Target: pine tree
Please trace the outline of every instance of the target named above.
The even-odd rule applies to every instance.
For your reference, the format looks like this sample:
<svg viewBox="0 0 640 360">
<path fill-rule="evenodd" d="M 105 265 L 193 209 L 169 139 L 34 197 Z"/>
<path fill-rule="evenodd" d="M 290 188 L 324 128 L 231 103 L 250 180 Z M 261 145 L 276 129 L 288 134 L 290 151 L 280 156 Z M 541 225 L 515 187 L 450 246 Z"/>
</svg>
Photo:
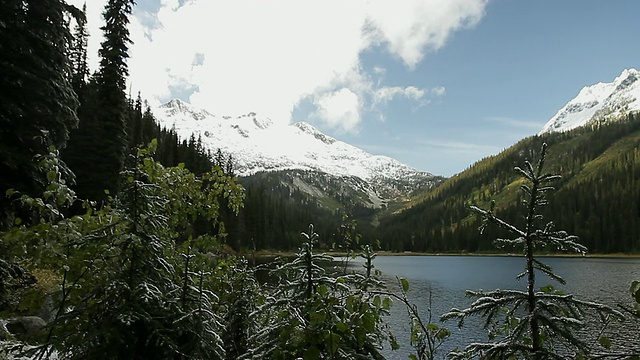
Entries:
<svg viewBox="0 0 640 360">
<path fill-rule="evenodd" d="M 36 154 L 48 154 L 51 144 L 59 149 L 65 147 L 69 134 L 69 130 L 77 125 L 76 109 L 79 103 L 70 83 L 70 66 L 68 56 L 70 34 L 65 17 L 68 12 L 78 15 L 76 9 L 59 0 L 11 0 L 0 3 L 0 89 L 0 139 L 0 216 L 3 220 L 0 229 L 12 225 L 14 214 L 9 199 L 5 199 L 4 195 L 7 189 L 11 188 L 33 195 L 41 191 L 45 182 L 32 160 Z"/>
<path fill-rule="evenodd" d="M 388 313 L 391 306 L 391 299 L 368 291 L 376 281 L 370 277 L 355 273 L 336 277 L 326 270 L 326 264 L 332 262 L 332 257 L 313 252 L 319 238 L 311 224 L 307 233 L 302 233 L 302 245 L 294 259 L 278 266 L 272 273 L 277 282 L 275 291 L 263 299 L 256 312 L 257 327 L 249 338 L 250 348 L 240 359 L 268 358 L 273 359 L 383 359 L 380 350 L 382 342 L 389 339 L 383 327 L 382 316 Z"/>
<path fill-rule="evenodd" d="M 76 25 L 74 29 L 73 35 L 70 48 L 71 74 L 72 78 L 71 83 L 82 104 L 84 90 L 90 75 L 87 58 L 88 52 L 88 35 L 86 13 L 86 2 L 82 9 L 82 16 L 76 19 Z"/>
<path fill-rule="evenodd" d="M 556 231 L 552 222 L 543 224 L 539 209 L 547 204 L 546 193 L 554 188 L 550 184 L 561 177 L 543 172 L 547 144 L 543 144 L 540 154 L 540 159 L 535 167 L 526 160 L 524 169 L 516 166 L 515 170 L 523 176 L 527 183 L 520 185 L 525 197 L 523 201 L 526 211 L 524 228 L 520 228 L 495 216 L 493 206 L 489 211 L 473 206 L 472 210 L 478 213 L 484 221 L 481 230 L 493 223 L 515 238 L 498 238 L 495 242 L 498 247 L 514 247 L 522 249 L 525 262 L 525 269 L 516 279 L 527 278 L 526 291 L 513 290 L 477 291 L 467 291 L 467 296 L 477 299 L 466 309 L 454 309 L 442 316 L 443 320 L 458 318 L 460 327 L 468 316 L 480 315 L 486 317 L 485 328 L 489 329 L 490 338 L 498 341 L 487 343 L 474 343 L 468 346 L 463 351 L 451 353 L 452 358 L 465 359 L 469 358 L 496 359 L 520 358 L 531 359 L 565 359 L 568 353 L 572 356 L 581 356 L 589 353 L 594 344 L 588 343 L 576 333 L 585 326 L 585 311 L 592 311 L 600 315 L 601 319 L 606 319 L 610 316 L 621 318 L 621 313 L 607 306 L 577 299 L 549 285 L 537 288 L 536 274 L 541 273 L 562 284 L 566 283 L 561 276 L 554 273 L 552 268 L 539 260 L 536 256 L 536 251 L 545 248 L 557 251 L 571 251 L 585 254 L 587 249 L 577 242 L 578 238 L 563 231 Z M 601 343 L 609 340 L 600 340 Z"/>
<path fill-rule="evenodd" d="M 128 137 L 126 133 L 128 109 L 127 97 L 125 93 L 126 87 L 128 48 L 130 43 L 129 32 L 127 28 L 134 0 L 111 0 L 106 4 L 103 16 L 106 24 L 102 27 L 104 38 L 99 53 L 101 58 L 99 70 L 92 79 L 91 90 L 83 106 L 85 110 L 80 122 L 79 130 L 73 134 L 70 149 L 65 155 L 77 177 L 77 190 L 80 196 L 95 200 L 106 200 L 110 194 L 117 194 L 119 187 L 119 174 L 123 168 L 124 160 L 128 150 Z"/>
</svg>

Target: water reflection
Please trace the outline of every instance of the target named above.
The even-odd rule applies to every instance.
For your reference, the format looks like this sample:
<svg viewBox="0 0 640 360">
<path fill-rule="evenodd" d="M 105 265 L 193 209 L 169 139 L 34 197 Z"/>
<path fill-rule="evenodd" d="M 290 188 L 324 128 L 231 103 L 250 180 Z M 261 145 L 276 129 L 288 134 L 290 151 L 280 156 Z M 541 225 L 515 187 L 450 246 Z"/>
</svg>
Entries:
<svg viewBox="0 0 640 360">
<path fill-rule="evenodd" d="M 398 291 L 396 277 L 403 277 L 410 281 L 409 300 L 417 305 L 424 317 L 428 317 L 428 308 L 432 312 L 434 322 L 438 322 L 440 315 L 448 311 L 453 307 L 463 308 L 468 306 L 472 300 L 465 297 L 465 290 L 526 289 L 525 279 L 518 281 L 515 276 L 524 271 L 524 260 L 518 257 L 464 256 L 378 256 L 374 264 L 383 274 L 383 278 L 392 290 Z M 560 275 L 567 281 L 566 285 L 559 284 L 544 275 L 538 275 L 537 282 L 538 287 L 550 284 L 581 299 L 603 303 L 612 306 L 631 303 L 628 291 L 631 282 L 640 278 L 640 259 L 596 258 L 552 258 L 543 258 L 543 262 L 553 267 L 555 272 Z M 482 329 L 482 318 L 465 320 L 465 327 L 458 329 L 455 322 L 449 322 L 445 324 L 452 332 L 451 338 L 443 345 L 441 358 L 445 358 L 446 353 L 458 347 L 462 347 L 473 341 L 487 341 L 486 331 Z M 401 343 L 403 350 L 385 353 L 389 359 L 405 359 L 410 352 L 408 319 L 404 308 L 397 301 L 388 322 Z M 614 324 L 607 330 L 618 346 L 638 342 L 640 331 L 636 323 Z M 351 262 L 351 269 L 361 269 L 362 260 L 356 259 Z M 590 329 L 583 336 L 596 337 L 599 329 Z M 429 292 L 433 301 L 429 307 Z"/>
</svg>

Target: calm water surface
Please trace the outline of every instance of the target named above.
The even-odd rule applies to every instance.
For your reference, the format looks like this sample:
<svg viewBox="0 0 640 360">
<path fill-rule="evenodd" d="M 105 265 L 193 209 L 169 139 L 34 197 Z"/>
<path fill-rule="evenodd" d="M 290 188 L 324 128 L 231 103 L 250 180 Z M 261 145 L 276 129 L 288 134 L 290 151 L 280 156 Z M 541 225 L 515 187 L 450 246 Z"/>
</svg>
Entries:
<svg viewBox="0 0 640 360">
<path fill-rule="evenodd" d="M 378 256 L 374 263 L 377 269 L 382 271 L 384 280 L 389 284 L 391 290 L 397 290 L 396 276 L 405 278 L 410 282 L 409 300 L 418 306 L 425 319 L 428 318 L 429 292 L 432 300 L 431 307 L 433 316 L 432 321 L 439 323 L 439 316 L 455 307 L 463 308 L 469 305 L 472 300 L 465 298 L 465 290 L 526 289 L 526 279 L 516 280 L 516 275 L 524 271 L 524 259 L 517 257 L 469 256 Z M 543 275 L 537 275 L 536 282 L 538 288 L 549 284 L 568 293 L 573 293 L 579 299 L 598 302 L 613 306 L 620 304 L 630 304 L 631 297 L 628 291 L 631 281 L 640 279 L 640 259 L 616 258 L 568 258 L 548 257 L 541 260 L 554 268 L 555 273 L 563 277 L 568 284 L 562 285 Z M 486 331 L 482 327 L 481 319 L 466 320 L 463 329 L 458 329 L 455 320 L 443 324 L 452 331 L 452 335 L 442 347 L 439 358 L 444 358 L 450 350 L 463 347 L 473 341 L 487 341 Z M 400 351 L 386 351 L 385 355 L 390 359 L 406 359 L 411 350 L 408 340 L 409 329 L 406 311 L 402 304 L 396 301 L 391 315 L 387 320 L 393 331 L 398 337 L 402 347 Z M 607 329 L 615 338 L 622 339 L 622 343 L 638 343 L 640 338 L 640 330 L 637 323 L 621 323 Z M 351 261 L 350 267 L 359 268 L 362 263 L 361 259 Z"/>
</svg>

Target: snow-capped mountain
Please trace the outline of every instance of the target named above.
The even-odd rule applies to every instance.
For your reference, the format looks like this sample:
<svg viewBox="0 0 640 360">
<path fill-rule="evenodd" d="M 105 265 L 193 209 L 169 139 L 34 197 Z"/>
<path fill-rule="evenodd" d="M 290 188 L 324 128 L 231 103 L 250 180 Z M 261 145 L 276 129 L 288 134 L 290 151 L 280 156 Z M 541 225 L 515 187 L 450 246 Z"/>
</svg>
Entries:
<svg viewBox="0 0 640 360">
<path fill-rule="evenodd" d="M 288 125 L 279 124 L 253 113 L 235 117 L 214 115 L 204 110 L 199 110 L 180 100 L 175 99 L 153 110 L 154 115 L 162 126 L 173 128 L 181 138 L 188 139 L 193 133 L 197 139 L 200 136 L 205 147 L 213 151 L 220 148 L 223 153 L 232 155 L 235 172 L 241 176 L 249 176 L 259 172 L 285 170 L 305 170 L 321 172 L 336 177 L 353 177 L 361 179 L 370 184 L 377 194 L 386 193 L 391 188 L 404 192 L 429 185 L 442 178 L 412 168 L 390 157 L 370 154 L 363 150 L 323 134 L 308 123 L 300 122 Z"/>
<path fill-rule="evenodd" d="M 640 71 L 633 69 L 626 69 L 611 83 L 600 83 L 582 88 L 578 95 L 557 112 L 546 124 L 539 134 L 550 132 L 563 132 L 594 122 L 606 122 L 615 120 L 630 112 L 640 110 Z"/>
</svg>

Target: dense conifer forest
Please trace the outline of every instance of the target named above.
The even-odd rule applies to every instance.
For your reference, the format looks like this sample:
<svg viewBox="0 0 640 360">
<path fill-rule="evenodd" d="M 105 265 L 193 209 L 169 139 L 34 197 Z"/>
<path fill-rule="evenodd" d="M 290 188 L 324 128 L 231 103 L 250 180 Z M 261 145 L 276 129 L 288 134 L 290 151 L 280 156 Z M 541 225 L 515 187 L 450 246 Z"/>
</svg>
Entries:
<svg viewBox="0 0 640 360">
<path fill-rule="evenodd" d="M 462 252 L 492 251 L 491 240 L 499 234 L 489 230 L 483 237 L 478 235 L 479 220 L 469 211 L 472 205 L 485 206 L 495 200 L 497 214 L 516 223 L 520 221 L 515 210 L 522 200 L 518 192 L 521 177 L 511 171 L 515 166 L 534 156 L 542 143 L 548 143 L 548 165 L 551 170 L 561 175 L 563 180 L 554 185 L 557 191 L 550 196 L 550 206 L 543 211 L 544 216 L 563 226 L 566 230 L 579 236 L 582 243 L 595 253 L 639 253 L 640 247 L 640 116 L 636 114 L 618 122 L 578 129 L 565 133 L 548 134 L 526 138 L 498 155 L 482 160 L 447 181 L 439 187 L 422 195 L 414 201 L 415 205 L 397 214 L 383 219 L 378 229 L 384 248 L 391 251 Z"/>
<path fill-rule="evenodd" d="M 0 117 L 0 320 L 0 355 L 48 359 L 383 359 L 383 347 L 395 349 L 400 345 L 385 320 L 395 300 L 407 310 L 413 359 L 439 359 L 438 347 L 454 333 L 421 314 L 407 298 L 408 280 L 398 278 L 399 292 L 392 292 L 375 267 L 376 249 L 431 251 L 491 251 L 490 242 L 504 230 L 518 236 L 512 243 L 524 249 L 528 291 L 472 293 L 478 300 L 467 309 L 453 309 L 444 317 L 461 319 L 478 314 L 487 316 L 487 332 L 503 331 L 495 342 L 475 344 L 451 354 L 454 358 L 520 356 L 533 359 L 560 358 L 568 353 L 577 358 L 638 359 L 640 351 L 634 343 L 623 352 L 610 350 L 611 339 L 601 335 L 596 343 L 583 343 L 579 337 L 587 310 L 603 315 L 604 327 L 609 321 L 640 318 L 640 282 L 630 284 L 635 307 L 614 308 L 573 298 L 548 287 L 536 289 L 535 271 L 560 279 L 551 269 L 537 259 L 536 246 L 564 247 L 583 253 L 585 244 L 597 252 L 638 252 L 640 197 L 638 191 L 640 122 L 635 115 L 620 123 L 527 139 L 499 155 L 482 161 L 414 201 L 416 205 L 374 226 L 380 214 L 353 203 L 338 208 L 330 200 L 318 201 L 267 175 L 238 180 L 231 156 L 204 148 L 199 138 L 180 139 L 174 130 L 159 127 L 141 93 L 134 98 L 126 93 L 129 19 L 135 0 L 108 0 L 104 10 L 99 68 L 91 74 L 87 65 L 87 34 L 85 13 L 61 0 L 10 0 L 0 2 Z M 258 268 L 248 261 L 260 249 L 296 251 Z M 570 232 L 555 232 L 549 227 L 537 228 L 542 217 L 562 223 Z M 542 171 L 563 173 L 556 193 L 541 185 L 557 178 Z M 346 254 L 337 267 L 333 258 L 321 252 L 331 248 Z M 359 256 L 365 264 L 360 271 L 349 271 L 348 262 Z M 269 281 L 258 281 L 257 271 L 266 272 Z M 514 166 L 523 164 L 518 176 L 512 174 Z M 579 245 L 571 231 L 585 240 Z M 485 231 L 481 238 L 477 229 L 482 223 Z M 479 218 L 469 215 L 471 204 Z"/>
</svg>

